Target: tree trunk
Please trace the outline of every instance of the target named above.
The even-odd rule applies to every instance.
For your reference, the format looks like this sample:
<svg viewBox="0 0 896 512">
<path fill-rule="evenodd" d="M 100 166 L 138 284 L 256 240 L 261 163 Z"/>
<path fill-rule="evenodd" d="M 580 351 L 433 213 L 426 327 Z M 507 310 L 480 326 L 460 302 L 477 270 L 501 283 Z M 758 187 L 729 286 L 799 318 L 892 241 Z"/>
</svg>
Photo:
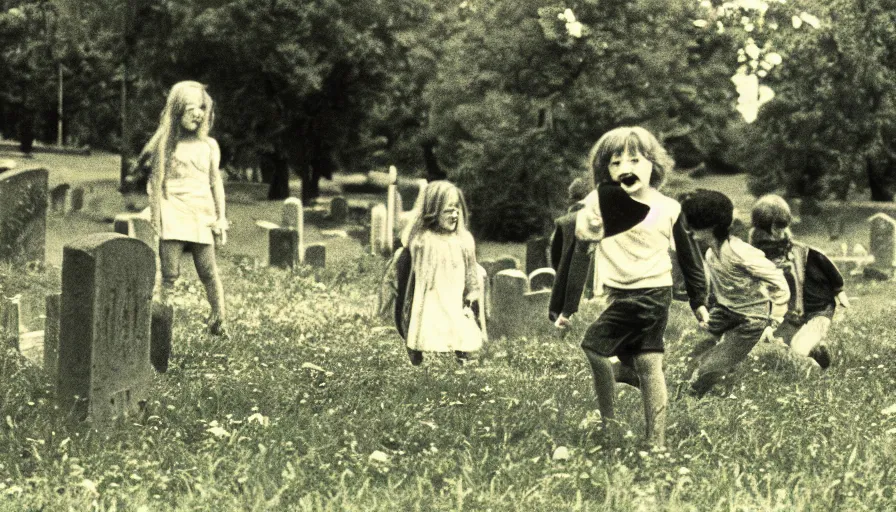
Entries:
<svg viewBox="0 0 896 512">
<path fill-rule="evenodd" d="M 319 176 L 312 172 L 301 173 L 301 182 L 302 186 L 301 191 L 301 200 L 303 205 L 309 204 L 320 195 L 319 186 L 319 182 L 320 176 Z"/>
<path fill-rule="evenodd" d="M 447 175 L 441 168 L 434 152 L 435 142 L 431 141 L 421 143 L 421 148 L 422 146 L 427 181 L 429 182 L 447 179 Z"/>
<path fill-rule="evenodd" d="M 894 200 L 894 195 L 892 179 L 887 178 L 892 167 L 892 162 L 888 159 L 876 160 L 869 157 L 866 161 L 866 170 L 868 179 L 868 183 L 872 201 L 879 201 L 890 202 Z"/>
<path fill-rule="evenodd" d="M 259 165 L 263 176 L 270 176 L 268 195 L 268 200 L 283 200 L 289 197 L 289 167 L 286 159 L 273 153 L 267 153 L 259 156 Z"/>
</svg>

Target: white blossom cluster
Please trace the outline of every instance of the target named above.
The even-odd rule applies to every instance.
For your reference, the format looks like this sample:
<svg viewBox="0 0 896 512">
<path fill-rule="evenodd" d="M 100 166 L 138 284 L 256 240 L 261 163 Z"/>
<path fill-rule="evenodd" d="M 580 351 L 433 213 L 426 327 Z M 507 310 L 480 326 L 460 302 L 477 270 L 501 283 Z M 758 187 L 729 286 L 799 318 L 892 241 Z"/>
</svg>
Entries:
<svg viewBox="0 0 896 512">
<path fill-rule="evenodd" d="M 755 38 L 749 35 L 744 40 L 743 47 L 738 49 L 737 55 L 738 69 L 730 79 L 735 86 L 738 96 L 736 108 L 746 122 L 751 123 L 755 121 L 761 106 L 774 98 L 775 93 L 769 86 L 759 83 L 773 68 L 782 64 L 784 58 L 772 49 L 767 42 L 760 46 Z M 715 20 L 714 29 L 720 34 L 726 31 L 726 23 L 739 26 L 745 34 L 754 34 L 761 29 L 778 30 L 778 24 L 773 21 L 766 22 L 765 15 L 771 4 L 764 0 L 732 0 L 715 7 L 710 0 L 700 0 L 699 5 L 706 13 L 706 19 L 693 20 L 694 27 L 705 28 L 710 27 L 710 20 Z M 806 12 L 801 12 L 791 18 L 793 29 L 800 29 L 804 24 L 812 28 L 819 28 L 821 24 L 817 17 Z M 784 5 L 787 0 L 772 0 Z"/>
</svg>

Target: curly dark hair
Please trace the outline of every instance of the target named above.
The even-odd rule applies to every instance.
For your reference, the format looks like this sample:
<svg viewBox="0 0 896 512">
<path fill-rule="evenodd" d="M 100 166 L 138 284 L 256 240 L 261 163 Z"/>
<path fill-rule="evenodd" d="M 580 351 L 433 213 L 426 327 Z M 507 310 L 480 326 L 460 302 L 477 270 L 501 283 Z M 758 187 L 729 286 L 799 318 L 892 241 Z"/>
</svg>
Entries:
<svg viewBox="0 0 896 512">
<path fill-rule="evenodd" d="M 681 199 L 682 212 L 690 228 L 697 229 L 711 229 L 716 240 L 722 241 L 728 238 L 733 220 L 733 202 L 724 194 L 714 190 L 698 189 L 683 195 Z"/>
</svg>

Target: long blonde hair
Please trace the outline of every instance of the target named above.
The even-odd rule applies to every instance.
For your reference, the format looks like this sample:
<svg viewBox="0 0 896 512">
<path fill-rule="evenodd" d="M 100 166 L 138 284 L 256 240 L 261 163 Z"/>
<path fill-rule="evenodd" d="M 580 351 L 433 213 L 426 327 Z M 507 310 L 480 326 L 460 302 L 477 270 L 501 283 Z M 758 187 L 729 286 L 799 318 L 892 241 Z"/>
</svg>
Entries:
<svg viewBox="0 0 896 512">
<path fill-rule="evenodd" d="M 429 182 L 425 189 L 422 205 L 416 215 L 409 233 L 407 241 L 408 246 L 421 231 L 437 229 L 439 216 L 447 203 L 450 192 L 454 190 L 457 194 L 460 211 L 460 218 L 456 230 L 458 234 L 469 230 L 469 218 L 468 209 L 462 191 L 453 183 L 443 180 Z"/>
<path fill-rule="evenodd" d="M 165 193 L 165 183 L 171 158 L 177 143 L 183 136 L 183 129 L 180 121 L 186 109 L 187 101 L 187 92 L 193 89 L 201 90 L 203 97 L 203 104 L 206 108 L 206 114 L 196 133 L 201 140 L 207 138 L 214 121 L 214 104 L 204 85 L 195 81 L 182 81 L 175 84 L 171 89 L 168 95 L 165 106 L 162 111 L 158 128 L 150 140 L 142 150 L 141 155 L 149 155 L 152 171 L 150 176 L 148 193 L 153 197 L 157 198 Z"/>
</svg>

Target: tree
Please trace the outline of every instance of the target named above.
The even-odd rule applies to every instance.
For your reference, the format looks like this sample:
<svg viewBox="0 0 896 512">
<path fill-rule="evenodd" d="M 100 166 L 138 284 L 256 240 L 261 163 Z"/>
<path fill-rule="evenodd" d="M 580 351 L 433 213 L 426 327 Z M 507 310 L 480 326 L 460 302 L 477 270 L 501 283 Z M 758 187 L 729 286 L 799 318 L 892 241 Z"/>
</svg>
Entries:
<svg viewBox="0 0 896 512">
<path fill-rule="evenodd" d="M 764 23 L 747 35 L 737 25 L 725 35 L 744 40 L 748 35 L 754 42 L 754 55 L 741 56 L 741 60 L 763 64 L 762 54 L 780 55 L 781 65 L 767 68 L 762 81 L 774 90 L 774 98 L 761 109 L 755 123 L 744 131 L 745 141 L 740 153 L 752 175 L 751 188 L 757 194 L 783 190 L 785 194 L 816 199 L 834 198 L 845 199 L 852 190 L 867 191 L 874 200 L 892 200 L 896 187 L 896 91 L 896 33 L 894 27 L 896 4 L 893 0 L 832 1 L 826 2 L 804 0 L 785 4 L 770 2 L 761 17 Z M 749 13 L 742 10 L 733 17 Z"/>
<path fill-rule="evenodd" d="M 530 0 L 518 2 L 466 2 L 458 15 L 463 27 L 448 40 L 437 78 L 427 86 L 426 97 L 431 106 L 430 129 L 438 136 L 440 161 L 471 197 L 472 221 L 477 234 L 493 239 L 520 240 L 543 232 L 559 207 L 570 179 L 584 170 L 583 162 L 589 148 L 604 131 L 623 124 L 644 124 L 662 139 L 709 154 L 720 144 L 719 132 L 733 118 L 732 98 L 728 80 L 732 68 L 715 56 L 715 49 L 699 42 L 700 31 L 691 22 L 697 17 L 696 4 L 688 2 L 602 0 L 563 3 Z"/>
</svg>

